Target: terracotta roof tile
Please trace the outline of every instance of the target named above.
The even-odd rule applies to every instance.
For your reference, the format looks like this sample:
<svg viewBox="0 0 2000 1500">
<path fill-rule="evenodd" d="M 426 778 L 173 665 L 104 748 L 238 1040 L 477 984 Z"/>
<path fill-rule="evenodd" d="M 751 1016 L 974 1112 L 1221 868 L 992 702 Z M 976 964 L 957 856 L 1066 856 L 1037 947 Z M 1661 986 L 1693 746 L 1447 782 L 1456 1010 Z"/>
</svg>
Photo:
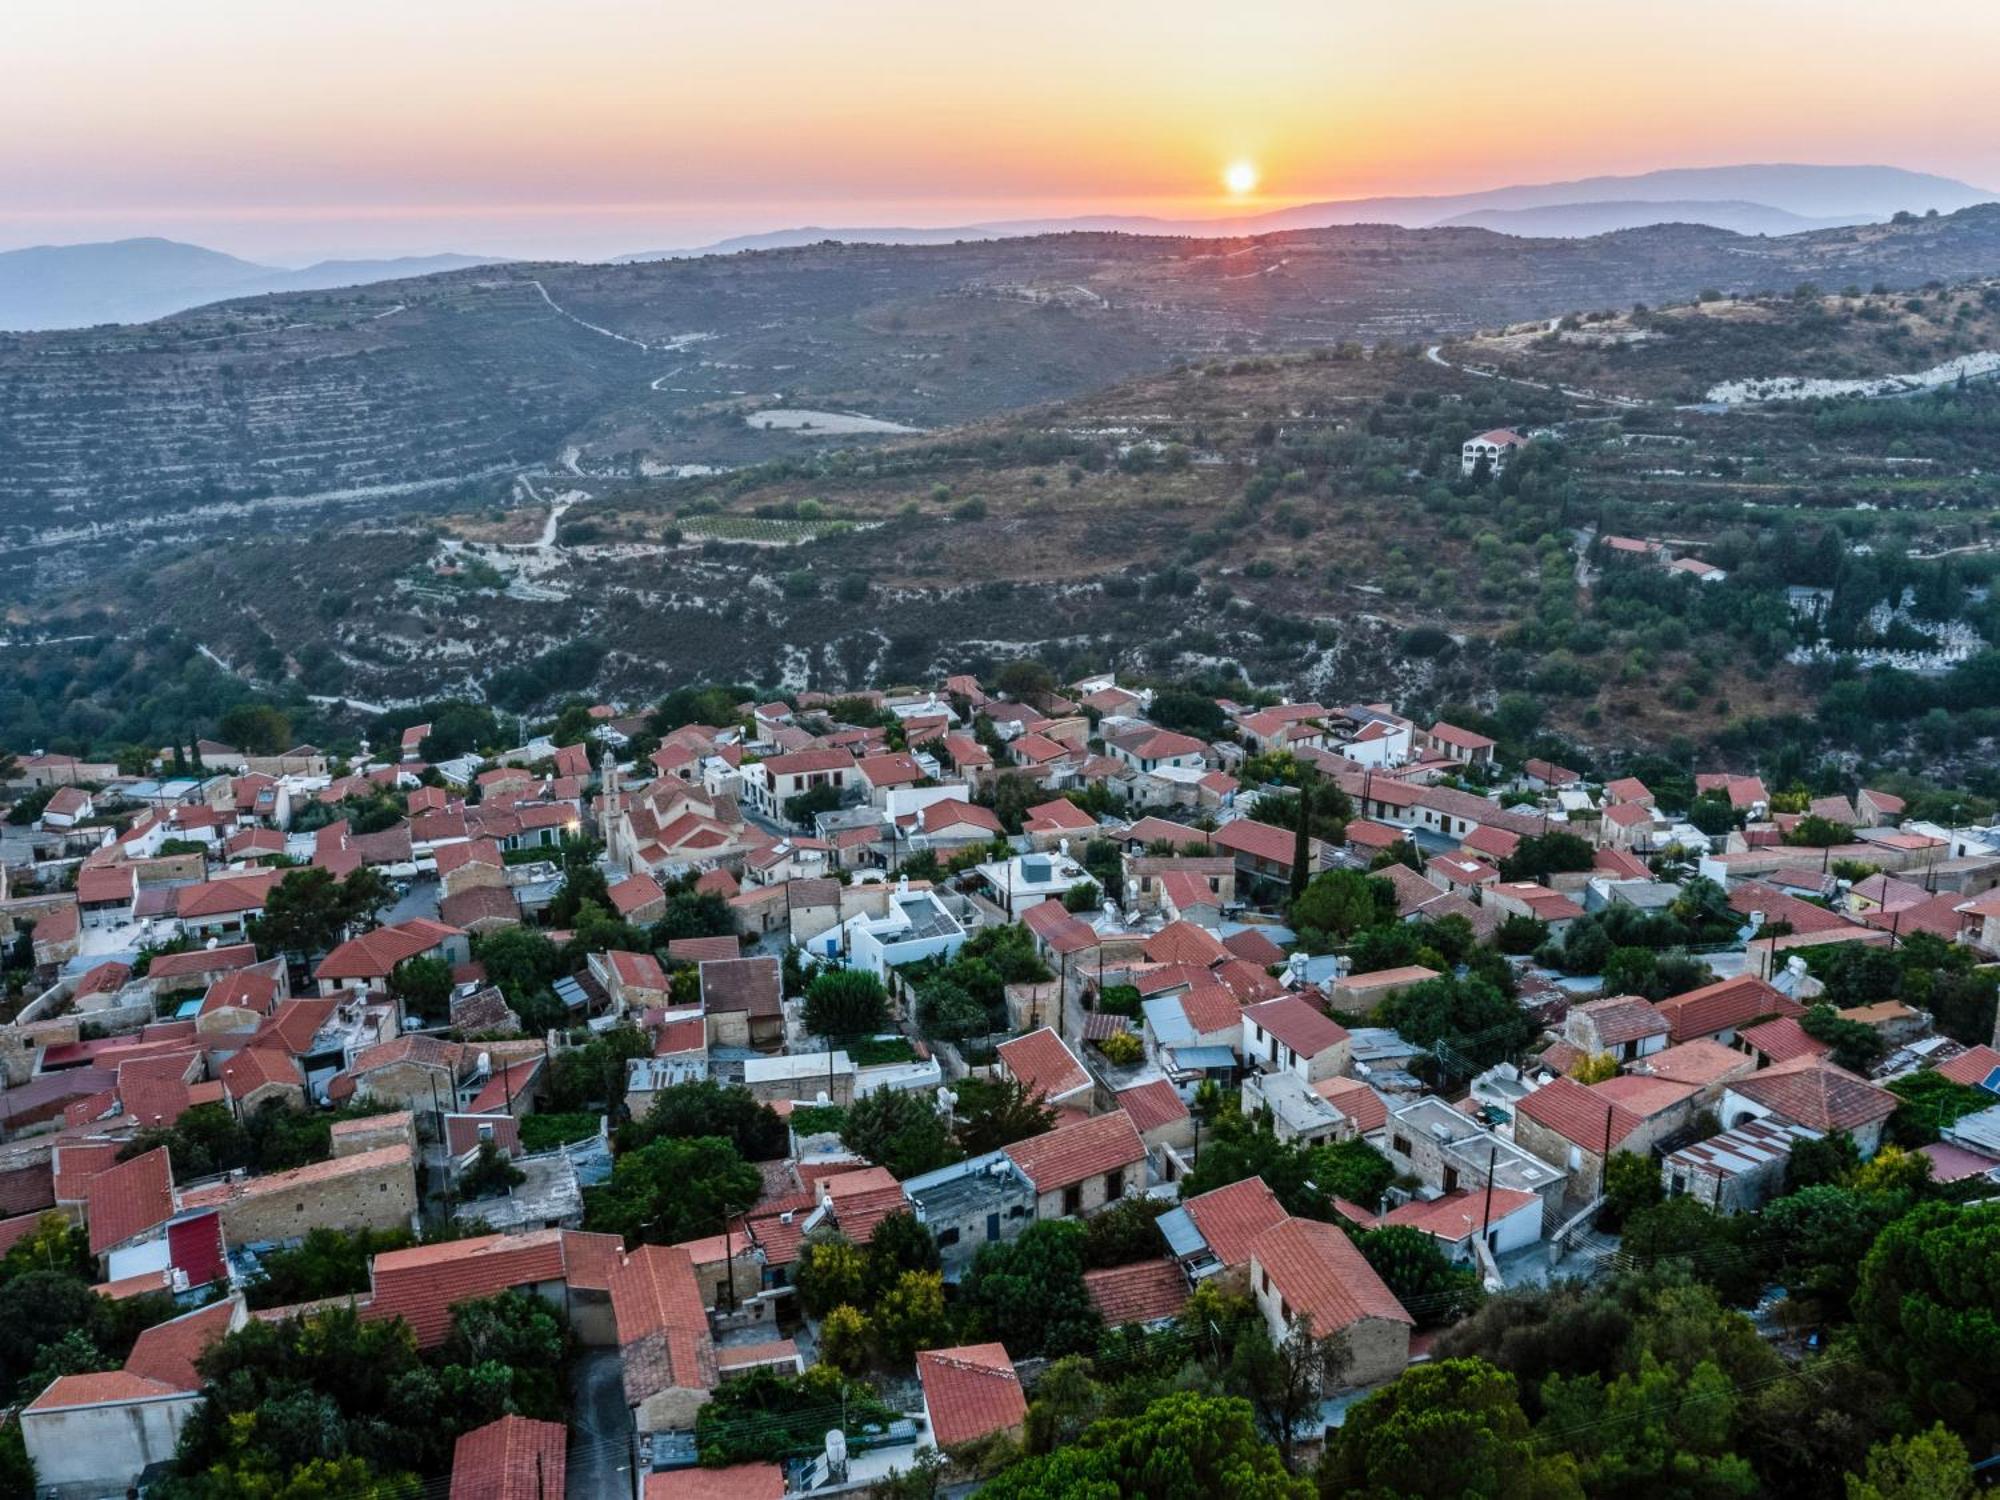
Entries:
<svg viewBox="0 0 2000 1500">
<path fill-rule="evenodd" d="M 536 1420 L 511 1414 L 460 1435 L 456 1441 L 451 1469 L 450 1500 L 564 1500 L 566 1469 L 567 1431 L 562 1423 Z"/>
<path fill-rule="evenodd" d="M 1191 1111 L 1166 1079 L 1155 1079 L 1114 1093 L 1115 1106 L 1125 1111 L 1140 1134 L 1189 1118 Z"/>
<path fill-rule="evenodd" d="M 1002 1431 L 1018 1429 L 1026 1416 L 1026 1398 L 1005 1347 L 998 1342 L 919 1352 L 916 1363 L 935 1444 L 945 1449 Z"/>
<path fill-rule="evenodd" d="M 1161 1259 L 1084 1272 L 1084 1288 L 1108 1327 L 1156 1322 L 1178 1316 L 1188 1301 L 1190 1291 L 1185 1274 L 1172 1259 Z"/>
<path fill-rule="evenodd" d="M 643 1500 L 782 1500 L 786 1489 L 785 1470 L 775 1463 L 749 1463 L 715 1468 L 691 1468 L 648 1473 L 646 1479 Z"/>
<path fill-rule="evenodd" d="M 174 1212 L 173 1184 L 167 1154 L 164 1146 L 106 1168 L 90 1179 L 85 1189 L 85 1213 L 92 1255 L 100 1254 L 166 1222 Z"/>
<path fill-rule="evenodd" d="M 1413 1324 L 1413 1320 L 1345 1232 L 1319 1220 L 1287 1219 L 1258 1235 L 1252 1251 L 1256 1268 L 1261 1268 L 1288 1304 L 1294 1318 L 1310 1318 L 1315 1337 L 1324 1337 L 1370 1318 Z"/>
<path fill-rule="evenodd" d="M 125 1363 L 124 1370 L 178 1390 L 197 1391 L 203 1383 L 195 1365 L 202 1354 L 229 1332 L 238 1306 L 234 1300 L 225 1298 L 208 1306 L 145 1329 L 139 1334 Z"/>
<path fill-rule="evenodd" d="M 1028 1093 L 1052 1101 L 1060 1101 L 1091 1087 L 1091 1077 L 1057 1032 L 1047 1026 L 1000 1044 L 996 1051 L 1008 1074 L 1021 1083 Z"/>
<path fill-rule="evenodd" d="M 1559 1077 L 1528 1094 L 1517 1106 L 1518 1115 L 1546 1127 L 1572 1145 L 1599 1155 L 1605 1150 L 1608 1123 L 1609 1144 L 1613 1150 L 1642 1123 L 1639 1117 L 1613 1099 L 1607 1099 L 1567 1077 Z"/>
<path fill-rule="evenodd" d="M 123 1403 L 177 1396 L 185 1393 L 152 1379 L 121 1370 L 58 1377 L 24 1409 L 31 1412 L 82 1406 Z"/>
<path fill-rule="evenodd" d="M 1245 1020 L 1258 1026 L 1303 1058 L 1310 1059 L 1348 1039 L 1348 1031 L 1296 994 L 1247 1007 L 1243 1013 Z"/>
<path fill-rule="evenodd" d="M 1535 1193 L 1496 1186 L 1492 1189 L 1489 1222 L 1487 1196 L 1483 1189 L 1479 1192 L 1461 1191 L 1445 1195 L 1435 1200 L 1412 1200 L 1382 1216 L 1381 1224 L 1414 1227 L 1454 1245 L 1480 1231 L 1482 1224 L 1503 1219 L 1529 1204 L 1540 1201 Z"/>
<path fill-rule="evenodd" d="M 1258 1236 L 1287 1217 L 1275 1195 L 1261 1178 L 1251 1177 L 1185 1200 L 1184 1205 L 1209 1248 L 1226 1267 L 1247 1263 Z"/>
<path fill-rule="evenodd" d="M 1802 1015 L 1804 1008 L 1764 981 L 1751 975 L 1738 975 L 1659 1002 L 1656 1008 L 1668 1018 L 1670 1040 L 1678 1042 L 1739 1027 L 1764 1015 Z"/>
<path fill-rule="evenodd" d="M 1076 1124 L 1064 1126 L 1005 1148 L 1008 1155 L 1027 1176 L 1038 1194 L 1061 1190 L 1093 1176 L 1132 1166 L 1145 1160 L 1145 1148 L 1130 1118 L 1122 1111 L 1115 1110 Z"/>
<path fill-rule="evenodd" d="M 1848 1131 L 1885 1119 L 1900 1104 L 1896 1096 L 1819 1057 L 1802 1057 L 1770 1067 L 1730 1085 L 1735 1092 L 1773 1111 L 1784 1120 L 1822 1132 Z"/>
</svg>

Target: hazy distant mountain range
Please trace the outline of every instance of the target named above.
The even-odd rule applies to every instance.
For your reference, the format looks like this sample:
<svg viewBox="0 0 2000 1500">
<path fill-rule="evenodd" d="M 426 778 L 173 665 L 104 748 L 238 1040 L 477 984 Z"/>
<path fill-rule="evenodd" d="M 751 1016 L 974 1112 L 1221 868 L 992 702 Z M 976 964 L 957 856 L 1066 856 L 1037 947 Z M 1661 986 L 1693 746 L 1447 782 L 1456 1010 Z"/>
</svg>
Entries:
<svg viewBox="0 0 2000 1500">
<path fill-rule="evenodd" d="M 893 245 L 934 245 L 1079 231 L 1222 237 L 1359 224 L 1392 224 L 1406 228 L 1473 227 L 1526 238 L 1580 238 L 1667 222 L 1700 224 L 1751 235 L 1782 235 L 1888 219 L 1897 212 L 1950 212 L 2000 198 L 1998 194 L 1944 177 L 1881 166 L 1748 165 L 1664 170 L 1449 195 L 1364 198 L 1323 202 L 1233 218 L 1184 220 L 1112 215 L 992 222 L 943 227 L 803 227 L 728 238 L 710 245 L 643 252 L 615 258 L 620 263 L 792 247 L 828 241 Z M 208 303 L 268 293 L 322 290 L 497 263 L 499 258 L 452 254 L 373 260 L 327 260 L 298 270 L 276 267 L 161 238 L 137 238 L 103 243 L 36 247 L 0 253 L 0 331 L 28 331 L 145 322 Z"/>
<path fill-rule="evenodd" d="M 1181 220 L 1139 216 L 1101 216 L 990 222 L 938 228 L 800 228 L 733 237 L 709 245 L 632 254 L 619 260 L 640 260 L 789 247 L 829 240 L 889 244 L 934 244 L 1073 231 L 1229 236 L 1362 223 L 1387 223 L 1409 228 L 1467 225 L 1523 236 L 1580 237 L 1663 222 L 1699 223 L 1751 234 L 1780 234 L 1887 219 L 1897 212 L 1948 212 L 2000 198 L 2000 194 L 1949 178 L 1892 167 L 1776 164 L 1665 169 L 1629 176 L 1608 176 L 1449 195 L 1376 197 L 1327 201 L 1237 217 Z"/>
<path fill-rule="evenodd" d="M 0 330 L 21 331 L 94 326 L 98 324 L 144 322 L 210 302 L 265 293 L 307 291 L 359 285 L 491 263 L 492 258 L 453 254 L 373 260 L 328 260 L 298 270 L 259 264 L 197 246 L 159 238 L 135 238 L 112 242 L 34 247 L 0 253 Z"/>
</svg>

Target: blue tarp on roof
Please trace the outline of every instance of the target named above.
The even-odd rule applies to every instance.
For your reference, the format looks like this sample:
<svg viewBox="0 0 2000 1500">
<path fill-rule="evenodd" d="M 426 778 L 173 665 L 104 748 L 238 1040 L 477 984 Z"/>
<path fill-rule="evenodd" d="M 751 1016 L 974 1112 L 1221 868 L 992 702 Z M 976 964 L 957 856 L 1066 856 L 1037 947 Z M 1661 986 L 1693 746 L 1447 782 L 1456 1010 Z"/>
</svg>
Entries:
<svg viewBox="0 0 2000 1500">
<path fill-rule="evenodd" d="M 1206 1242 L 1185 1207 L 1177 1207 L 1160 1216 L 1155 1222 L 1174 1255 L 1183 1258 L 1206 1250 Z"/>
<path fill-rule="evenodd" d="M 1172 1049 L 1175 1062 L 1180 1067 L 1208 1071 L 1226 1071 L 1235 1068 L 1238 1060 L 1234 1051 L 1229 1046 L 1213 1045 L 1208 1046 L 1176 1047 Z"/>
<path fill-rule="evenodd" d="M 1168 996 L 1141 1001 L 1141 1009 L 1146 1022 L 1162 1046 L 1175 1047 L 1195 1042 L 1197 1035 L 1186 1018 L 1184 1009 L 1178 997 Z"/>
</svg>

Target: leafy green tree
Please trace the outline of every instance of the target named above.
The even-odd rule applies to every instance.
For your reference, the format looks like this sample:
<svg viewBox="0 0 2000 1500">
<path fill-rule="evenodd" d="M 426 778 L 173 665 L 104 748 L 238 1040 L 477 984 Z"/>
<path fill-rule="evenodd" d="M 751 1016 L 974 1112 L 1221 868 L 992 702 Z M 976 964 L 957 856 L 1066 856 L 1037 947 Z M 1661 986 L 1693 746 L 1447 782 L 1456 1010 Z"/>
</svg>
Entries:
<svg viewBox="0 0 2000 1500">
<path fill-rule="evenodd" d="M 1626 1255 L 1647 1266 L 1681 1265 L 1714 1288 L 1726 1300 L 1741 1307 L 1753 1303 L 1761 1290 L 1761 1276 L 1753 1255 L 1746 1252 L 1754 1225 L 1750 1220 L 1719 1215 L 1689 1197 L 1671 1197 L 1658 1204 L 1632 1213 L 1627 1220 L 1621 1247 Z"/>
<path fill-rule="evenodd" d="M 960 1040 L 985 1033 L 991 1028 L 993 1019 L 988 1007 L 964 986 L 953 979 L 941 974 L 926 979 L 919 984 L 917 992 L 917 1016 L 926 1036 L 946 1040 Z"/>
<path fill-rule="evenodd" d="M 1869 1453 L 1863 1475 L 1846 1475 L 1846 1500 L 1969 1500 L 1975 1490 L 1973 1472 L 1964 1443 L 1940 1422 L 1928 1430 L 1876 1445 Z"/>
<path fill-rule="evenodd" d="M 864 1096 L 850 1107 L 840 1135 L 844 1145 L 870 1162 L 883 1167 L 899 1180 L 929 1172 L 958 1159 L 959 1153 L 945 1121 L 928 1100 L 902 1090 L 880 1089 Z"/>
<path fill-rule="evenodd" d="M 1755 1221 L 1755 1238 L 1767 1267 L 1794 1300 L 1811 1303 L 1823 1319 L 1846 1322 L 1863 1261 L 1880 1229 L 1907 1210 L 1911 1201 L 1906 1194 L 1879 1195 L 1862 1193 L 1828 1182 L 1801 1188 L 1770 1203 Z"/>
<path fill-rule="evenodd" d="M 1302 946 L 1313 952 L 1321 952 L 1367 928 L 1394 922 L 1396 915 L 1395 887 L 1384 878 L 1349 870 L 1330 870 L 1314 875 L 1301 895 L 1292 901 L 1289 914 Z"/>
<path fill-rule="evenodd" d="M 1552 1377 L 1543 1398 L 1547 1413 L 1540 1429 L 1550 1445 L 1559 1444 L 1575 1457 L 1585 1494 L 1678 1492 L 1702 1496 L 1752 1496 L 1759 1491 L 1750 1463 L 1730 1449 L 1737 1397 L 1728 1376 L 1713 1361 L 1703 1360 L 1685 1375 L 1648 1352 L 1641 1353 L 1637 1370 L 1606 1382 L 1600 1376 Z"/>
<path fill-rule="evenodd" d="M 919 1349 L 949 1346 L 952 1334 L 951 1323 L 946 1311 L 942 1278 L 938 1271 L 904 1271 L 893 1285 L 883 1292 L 875 1307 L 872 1320 L 875 1344 L 885 1364 L 895 1368 L 910 1367 Z"/>
<path fill-rule="evenodd" d="M 1002 1340 L 1017 1357 L 1040 1353 L 1053 1356 L 1092 1350 L 1100 1329 L 1100 1318 L 1083 1285 L 1085 1226 L 1071 1220 L 1044 1220 L 1030 1225 L 1015 1241 L 983 1245 L 961 1284 L 960 1298 L 969 1337 Z"/>
<path fill-rule="evenodd" d="M 630 1151 L 655 1140 L 671 1138 L 721 1137 L 730 1141 L 746 1161 L 774 1160 L 787 1155 L 791 1137 L 785 1122 L 745 1086 L 724 1084 L 711 1079 L 700 1079 L 656 1091 L 646 1115 L 619 1128 L 617 1139 L 620 1151 Z"/>
<path fill-rule="evenodd" d="M 1887 1044 L 1879 1032 L 1867 1024 L 1842 1018 L 1830 1004 L 1821 1003 L 1811 1006 L 1800 1020 L 1800 1026 L 1808 1035 L 1828 1044 L 1832 1049 L 1830 1060 L 1839 1066 L 1865 1075 L 1887 1050 Z"/>
<path fill-rule="evenodd" d="M 1262 1433 L 1276 1446 L 1284 1468 L 1295 1471 L 1299 1430 L 1317 1415 L 1322 1395 L 1338 1387 L 1353 1359 L 1345 1336 L 1339 1333 L 1322 1336 L 1314 1333 L 1310 1318 L 1298 1318 L 1281 1339 L 1274 1339 L 1262 1323 L 1252 1322 L 1235 1344 L 1229 1374 L 1229 1387 L 1251 1400 Z"/>
<path fill-rule="evenodd" d="M 459 1170 L 456 1182 L 459 1195 L 468 1201 L 503 1196 L 526 1180 L 526 1174 L 512 1163 L 493 1140 L 481 1141 L 472 1163 Z"/>
<path fill-rule="evenodd" d="M 1056 1111 L 1037 1094 L 1033 1094 L 1017 1079 L 1010 1077 L 983 1078 L 969 1077 L 955 1085 L 957 1096 L 955 1133 L 960 1147 L 967 1155 L 979 1155 L 1046 1132 L 1054 1127 Z"/>
<path fill-rule="evenodd" d="M 2000 1203 L 1957 1205 L 1929 1202 L 1883 1229 L 1864 1259 L 1853 1305 L 1860 1342 L 1871 1361 L 1898 1380 L 1915 1419 L 1941 1421 L 1983 1453 L 2000 1439 L 2000 1342 L 1994 1338 L 1995 1309 L 2000 1307 Z"/>
<path fill-rule="evenodd" d="M 813 1231 L 801 1246 L 795 1279 L 802 1308 L 810 1315 L 821 1315 L 840 1305 L 867 1306 L 871 1300 L 868 1289 L 869 1267 L 867 1254 L 843 1235 L 825 1229 Z"/>
<path fill-rule="evenodd" d="M 930 1230 L 911 1213 L 904 1211 L 887 1215 L 876 1223 L 867 1248 L 866 1292 L 871 1304 L 877 1301 L 907 1273 L 934 1273 L 942 1268 L 939 1248 Z"/>
<path fill-rule="evenodd" d="M 516 1290 L 454 1305 L 450 1330 L 439 1356 L 447 1364 L 469 1368 L 497 1364 L 512 1372 L 510 1408 L 535 1419 L 561 1421 L 566 1415 L 565 1372 L 571 1351 L 569 1335 L 556 1307 L 546 1299 Z"/>
<path fill-rule="evenodd" d="M 254 1309 L 293 1305 L 338 1296 L 365 1293 L 369 1287 L 369 1269 L 373 1256 L 416 1243 L 408 1229 L 343 1231 L 329 1228 L 314 1228 L 297 1245 L 273 1249 L 260 1259 L 257 1275 L 246 1286 L 246 1301 Z"/>
<path fill-rule="evenodd" d="M 782 1375 L 764 1367 L 720 1384 L 697 1415 L 696 1442 L 703 1465 L 714 1466 L 760 1461 L 773 1462 L 819 1452 L 827 1429 L 841 1425 L 853 1437 L 869 1426 L 884 1426 L 898 1415 L 883 1403 L 868 1384 L 848 1377 L 828 1364 L 820 1364 L 799 1375 Z"/>
<path fill-rule="evenodd" d="M 890 1020 L 887 993 L 880 979 L 866 969 L 830 968 L 817 973 L 807 985 L 802 1017 L 806 1031 L 817 1036 L 835 1038 L 869 1036 L 885 1030 Z"/>
<path fill-rule="evenodd" d="M 251 920 L 250 934 L 261 956 L 296 955 L 311 956 L 328 952 L 346 936 L 351 926 L 371 918 L 388 900 L 376 900 L 378 886 L 387 891 L 379 874 L 362 866 L 343 880 L 324 867 L 304 866 L 289 871 L 269 890 L 262 915 Z M 358 881 L 364 873 L 371 879 Z"/>
<path fill-rule="evenodd" d="M 1236 1500 L 1312 1500 L 1312 1483 L 1286 1474 L 1275 1448 L 1260 1438 L 1251 1404 L 1242 1399 L 1181 1392 L 1156 1399 L 1137 1415 L 1103 1419 L 1053 1453 L 1013 1465 L 981 1489 L 984 1500 L 1098 1500 L 1121 1495 L 1146 1496 L 1150 1500 L 1208 1500 L 1221 1495 Z"/>
<path fill-rule="evenodd" d="M 120 1151 L 119 1160 L 128 1160 L 165 1146 L 176 1180 L 187 1181 L 250 1166 L 253 1154 L 249 1133 L 223 1103 L 197 1105 L 185 1110 L 171 1126 L 149 1126 L 139 1131 Z"/>
<path fill-rule="evenodd" d="M 1093 1270 L 1161 1258 L 1168 1250 L 1156 1221 L 1173 1207 L 1168 1201 L 1147 1197 L 1125 1198 L 1089 1217 L 1085 1222 L 1084 1265 Z"/>
<path fill-rule="evenodd" d="M 1796 1140 L 1786 1162 L 1784 1184 L 1787 1194 L 1794 1194 L 1807 1187 L 1845 1183 L 1860 1165 L 1859 1149 L 1849 1134 L 1840 1132 L 1828 1136 Z"/>
<path fill-rule="evenodd" d="M 587 1042 L 558 1052 L 549 1069 L 549 1105 L 555 1112 L 573 1112 L 592 1105 L 614 1108 L 623 1097 L 629 1059 L 650 1055 L 652 1043 L 648 1034 L 637 1026 L 622 1025 L 592 1035 Z"/>
<path fill-rule="evenodd" d="M 566 971 L 561 949 L 540 932 L 524 926 L 511 926 L 477 937 L 473 954 L 484 969 L 488 980 L 499 989 L 519 1014 L 527 1002 L 547 992 L 552 983 Z"/>
<path fill-rule="evenodd" d="M 267 704 L 245 701 L 234 706 L 224 713 L 218 723 L 217 732 L 221 739 L 254 756 L 276 755 L 292 746 L 292 728 L 289 718 L 280 710 Z"/>
<path fill-rule="evenodd" d="M 868 1363 L 871 1353 L 872 1330 L 865 1315 L 853 1305 L 842 1304 L 829 1309 L 821 1320 L 819 1330 L 819 1358 L 846 1374 L 858 1374 Z"/>
<path fill-rule="evenodd" d="M 389 994 L 402 1001 L 407 1012 L 425 1024 L 438 1024 L 448 1019 L 453 985 L 451 967 L 444 959 L 436 957 L 415 957 L 399 963 L 388 977 Z"/>
<path fill-rule="evenodd" d="M 1584 1493 L 1568 1456 L 1539 1452 L 1512 1378 L 1478 1359 L 1452 1358 L 1414 1366 L 1349 1410 L 1344 1424 L 1331 1432 L 1319 1472 L 1320 1493 L 1327 1496 L 1364 1495 L 1376 1500 L 1419 1500 L 1447 1496 L 1478 1496 L 1506 1500 L 1580 1500 Z"/>
<path fill-rule="evenodd" d="M 1533 1020 L 1501 990 L 1484 978 L 1446 975 L 1400 990 L 1377 1006 L 1375 1023 L 1396 1029 L 1408 1042 L 1437 1050 L 1439 1071 L 1453 1078 L 1468 1076 L 1522 1051 L 1533 1038 L 1536 1030 Z"/>
<path fill-rule="evenodd" d="M 1632 1214 L 1659 1203 L 1664 1197 L 1659 1171 L 1647 1154 L 1620 1150 L 1613 1153 L 1604 1167 L 1604 1205 L 1598 1215 L 1597 1225 L 1608 1232 L 1617 1232 Z"/>
<path fill-rule="evenodd" d="M 1550 874 L 1587 871 L 1594 868 L 1596 850 L 1587 840 L 1575 834 L 1558 830 L 1521 839 L 1511 854 L 1502 859 L 1499 871 L 1507 881 L 1541 881 Z"/>
<path fill-rule="evenodd" d="M 610 1182 L 585 1190 L 585 1228 L 622 1235 L 628 1247 L 640 1243 L 672 1244 L 719 1232 L 726 1216 L 738 1214 L 755 1202 L 763 1186 L 756 1168 L 743 1160 L 729 1141 L 715 1136 L 687 1139 L 662 1138 L 616 1158 Z"/>
<path fill-rule="evenodd" d="M 695 892 L 691 886 L 670 893 L 663 915 L 649 931 L 650 947 L 664 948 L 675 939 L 709 936 L 734 936 L 736 932 L 735 918 L 724 898 L 716 892 Z"/>
<path fill-rule="evenodd" d="M 1455 1322 L 1478 1303 L 1483 1295 L 1479 1276 L 1471 1269 L 1453 1264 L 1434 1236 L 1409 1226 L 1395 1224 L 1356 1235 L 1356 1242 L 1365 1258 L 1422 1329 Z"/>
</svg>

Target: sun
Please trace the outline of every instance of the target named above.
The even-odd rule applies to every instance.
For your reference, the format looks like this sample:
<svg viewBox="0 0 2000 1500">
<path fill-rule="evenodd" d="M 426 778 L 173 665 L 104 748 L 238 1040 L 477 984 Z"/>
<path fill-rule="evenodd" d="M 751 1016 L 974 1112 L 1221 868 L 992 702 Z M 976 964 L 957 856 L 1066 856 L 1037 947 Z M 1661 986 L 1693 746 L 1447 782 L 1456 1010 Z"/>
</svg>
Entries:
<svg viewBox="0 0 2000 1500">
<path fill-rule="evenodd" d="M 1257 187 L 1259 179 L 1258 170 L 1254 163 L 1247 161 L 1238 161 L 1228 165 L 1222 175 L 1223 184 L 1230 194 L 1240 196 L 1248 195 Z"/>
</svg>

